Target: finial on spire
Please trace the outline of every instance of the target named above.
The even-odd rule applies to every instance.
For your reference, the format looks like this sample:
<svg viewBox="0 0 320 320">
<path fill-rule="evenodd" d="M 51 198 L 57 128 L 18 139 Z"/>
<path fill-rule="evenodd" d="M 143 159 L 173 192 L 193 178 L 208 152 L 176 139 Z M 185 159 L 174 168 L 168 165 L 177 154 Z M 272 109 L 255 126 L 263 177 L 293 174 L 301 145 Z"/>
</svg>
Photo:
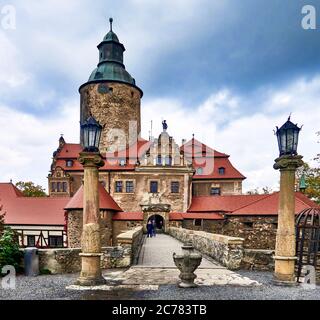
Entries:
<svg viewBox="0 0 320 320">
<path fill-rule="evenodd" d="M 292 112 L 291 112 L 288 118 L 288 121 L 291 121 Z"/>
<path fill-rule="evenodd" d="M 114 31 L 112 30 L 113 18 L 112 17 L 109 18 L 110 26 L 110 31 Z"/>
</svg>

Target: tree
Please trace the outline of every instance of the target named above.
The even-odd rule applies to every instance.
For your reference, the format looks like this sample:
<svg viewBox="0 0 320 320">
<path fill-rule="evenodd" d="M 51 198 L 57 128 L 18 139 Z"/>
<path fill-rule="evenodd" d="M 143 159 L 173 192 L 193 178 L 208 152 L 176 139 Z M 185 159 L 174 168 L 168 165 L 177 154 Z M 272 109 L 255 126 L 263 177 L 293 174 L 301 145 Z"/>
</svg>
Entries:
<svg viewBox="0 0 320 320">
<path fill-rule="evenodd" d="M 4 226 L 5 222 L 4 220 L 5 214 L 3 211 L 3 206 L 0 206 L 0 236 L 1 236 L 4 230 Z"/>
<path fill-rule="evenodd" d="M 266 186 L 261 188 L 263 189 L 260 192 L 259 188 L 256 188 L 247 192 L 248 195 L 253 195 L 266 194 L 264 195 L 270 194 L 272 193 L 272 189 L 270 187 Z"/>
<path fill-rule="evenodd" d="M 12 266 L 18 271 L 20 270 L 20 264 L 22 256 L 22 253 L 19 248 L 18 236 L 16 232 L 9 228 L 5 228 L 5 229 L 0 237 L 0 270 L 2 270 L 2 267 L 7 265 L 11 265 Z"/>
<path fill-rule="evenodd" d="M 22 192 L 24 196 L 29 197 L 46 197 L 47 195 L 44 188 L 39 185 L 36 185 L 32 182 L 23 182 L 21 181 L 16 183 L 16 187 Z"/>
<path fill-rule="evenodd" d="M 303 163 L 305 164 L 297 170 L 296 177 L 298 185 L 303 174 L 305 178 L 306 188 L 304 192 L 309 198 L 320 204 L 320 168 L 316 168 L 312 167 L 307 163 Z"/>
</svg>

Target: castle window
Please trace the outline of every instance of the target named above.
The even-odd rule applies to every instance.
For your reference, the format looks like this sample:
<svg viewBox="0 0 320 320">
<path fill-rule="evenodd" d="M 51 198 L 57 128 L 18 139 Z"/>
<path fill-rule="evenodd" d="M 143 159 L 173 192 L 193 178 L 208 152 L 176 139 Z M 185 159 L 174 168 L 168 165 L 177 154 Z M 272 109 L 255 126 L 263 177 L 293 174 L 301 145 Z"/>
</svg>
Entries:
<svg viewBox="0 0 320 320">
<path fill-rule="evenodd" d="M 221 189 L 219 188 L 211 188 L 210 194 L 214 196 L 220 196 L 221 194 Z"/>
<path fill-rule="evenodd" d="M 66 167 L 73 167 L 73 160 L 66 160 Z"/>
<path fill-rule="evenodd" d="M 63 246 L 63 237 L 61 236 L 49 236 L 49 247 L 54 248 L 62 248 Z"/>
<path fill-rule="evenodd" d="M 34 235 L 28 235 L 27 238 L 27 247 L 34 247 L 36 246 L 35 237 Z"/>
<path fill-rule="evenodd" d="M 203 168 L 200 168 L 200 167 L 196 169 L 197 176 L 198 175 L 202 175 L 203 173 Z"/>
<path fill-rule="evenodd" d="M 225 168 L 223 167 L 221 167 L 217 170 L 219 171 L 219 175 L 224 175 L 225 173 Z"/>
<path fill-rule="evenodd" d="M 67 192 L 67 182 L 63 182 L 62 185 L 62 190 L 63 192 Z"/>
<path fill-rule="evenodd" d="M 202 219 L 194 219 L 194 226 L 200 226 L 201 228 L 202 224 Z"/>
<path fill-rule="evenodd" d="M 52 182 L 51 185 L 51 192 L 55 192 L 56 190 L 56 182 Z"/>
<path fill-rule="evenodd" d="M 150 184 L 150 193 L 158 193 L 158 182 L 156 181 L 151 181 Z"/>
<path fill-rule="evenodd" d="M 123 182 L 121 181 L 116 181 L 115 190 L 116 188 L 115 192 L 118 193 L 122 193 L 123 187 Z"/>
<path fill-rule="evenodd" d="M 179 193 L 180 186 L 179 182 L 175 181 L 174 181 L 172 182 L 171 183 L 171 193 Z"/>
<path fill-rule="evenodd" d="M 120 159 L 119 164 L 119 165 L 123 167 L 126 166 L 126 159 L 122 158 L 124 159 Z"/>
<path fill-rule="evenodd" d="M 61 192 L 61 183 L 59 182 L 57 182 L 57 185 L 56 192 Z"/>
<path fill-rule="evenodd" d="M 253 228 L 253 222 L 243 222 L 243 224 L 246 228 L 251 229 Z"/>
<path fill-rule="evenodd" d="M 134 182 L 132 181 L 126 181 L 126 193 L 134 193 Z"/>
<path fill-rule="evenodd" d="M 157 165 L 162 165 L 162 158 L 160 154 L 157 158 Z"/>
<path fill-rule="evenodd" d="M 172 164 L 172 157 L 170 156 L 166 156 L 165 159 L 165 165 L 167 166 L 171 166 Z"/>
</svg>

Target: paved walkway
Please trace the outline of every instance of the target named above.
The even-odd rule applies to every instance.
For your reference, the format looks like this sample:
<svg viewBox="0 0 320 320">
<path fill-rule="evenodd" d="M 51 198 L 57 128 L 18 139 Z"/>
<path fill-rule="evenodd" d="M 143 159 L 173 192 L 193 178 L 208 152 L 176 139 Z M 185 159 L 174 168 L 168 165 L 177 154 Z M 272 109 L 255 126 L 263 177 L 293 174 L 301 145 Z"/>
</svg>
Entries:
<svg viewBox="0 0 320 320">
<path fill-rule="evenodd" d="M 140 253 L 137 267 L 146 267 L 169 268 L 176 268 L 173 259 L 173 254 L 174 252 L 178 254 L 182 252 L 181 247 L 183 243 L 168 235 L 164 234 L 157 234 L 156 237 L 150 238 L 145 237 L 143 243 Z M 203 258 L 201 264 L 199 268 L 204 268 L 208 269 L 217 268 L 222 268 L 220 265 L 216 263 L 205 258 Z"/>
</svg>

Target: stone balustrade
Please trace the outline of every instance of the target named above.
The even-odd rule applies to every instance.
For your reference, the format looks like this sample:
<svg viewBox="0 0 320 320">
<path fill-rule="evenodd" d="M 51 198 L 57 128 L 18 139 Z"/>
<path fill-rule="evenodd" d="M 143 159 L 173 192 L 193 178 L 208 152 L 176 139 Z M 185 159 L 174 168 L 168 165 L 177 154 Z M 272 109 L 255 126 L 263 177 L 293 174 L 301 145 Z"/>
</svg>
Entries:
<svg viewBox="0 0 320 320">
<path fill-rule="evenodd" d="M 131 266 L 131 265 L 137 258 L 143 235 L 143 229 L 141 225 L 139 227 L 121 234 L 117 237 L 118 245 L 113 247 L 102 247 L 101 268 L 105 269 L 112 268 L 126 268 Z M 65 248 L 63 249 L 38 249 L 40 271 L 45 271 L 54 274 L 73 273 L 81 271 L 81 259 L 79 255 L 81 252 L 81 248 Z"/>
<path fill-rule="evenodd" d="M 213 258 L 224 266 L 231 270 L 235 270 L 240 269 L 243 256 L 244 252 L 243 245 L 244 239 L 216 234 L 209 233 L 201 231 L 195 231 L 182 228 L 170 227 L 169 230 L 169 234 L 175 238 L 185 243 L 186 242 L 190 241 L 197 250 L 206 255 Z"/>
</svg>

